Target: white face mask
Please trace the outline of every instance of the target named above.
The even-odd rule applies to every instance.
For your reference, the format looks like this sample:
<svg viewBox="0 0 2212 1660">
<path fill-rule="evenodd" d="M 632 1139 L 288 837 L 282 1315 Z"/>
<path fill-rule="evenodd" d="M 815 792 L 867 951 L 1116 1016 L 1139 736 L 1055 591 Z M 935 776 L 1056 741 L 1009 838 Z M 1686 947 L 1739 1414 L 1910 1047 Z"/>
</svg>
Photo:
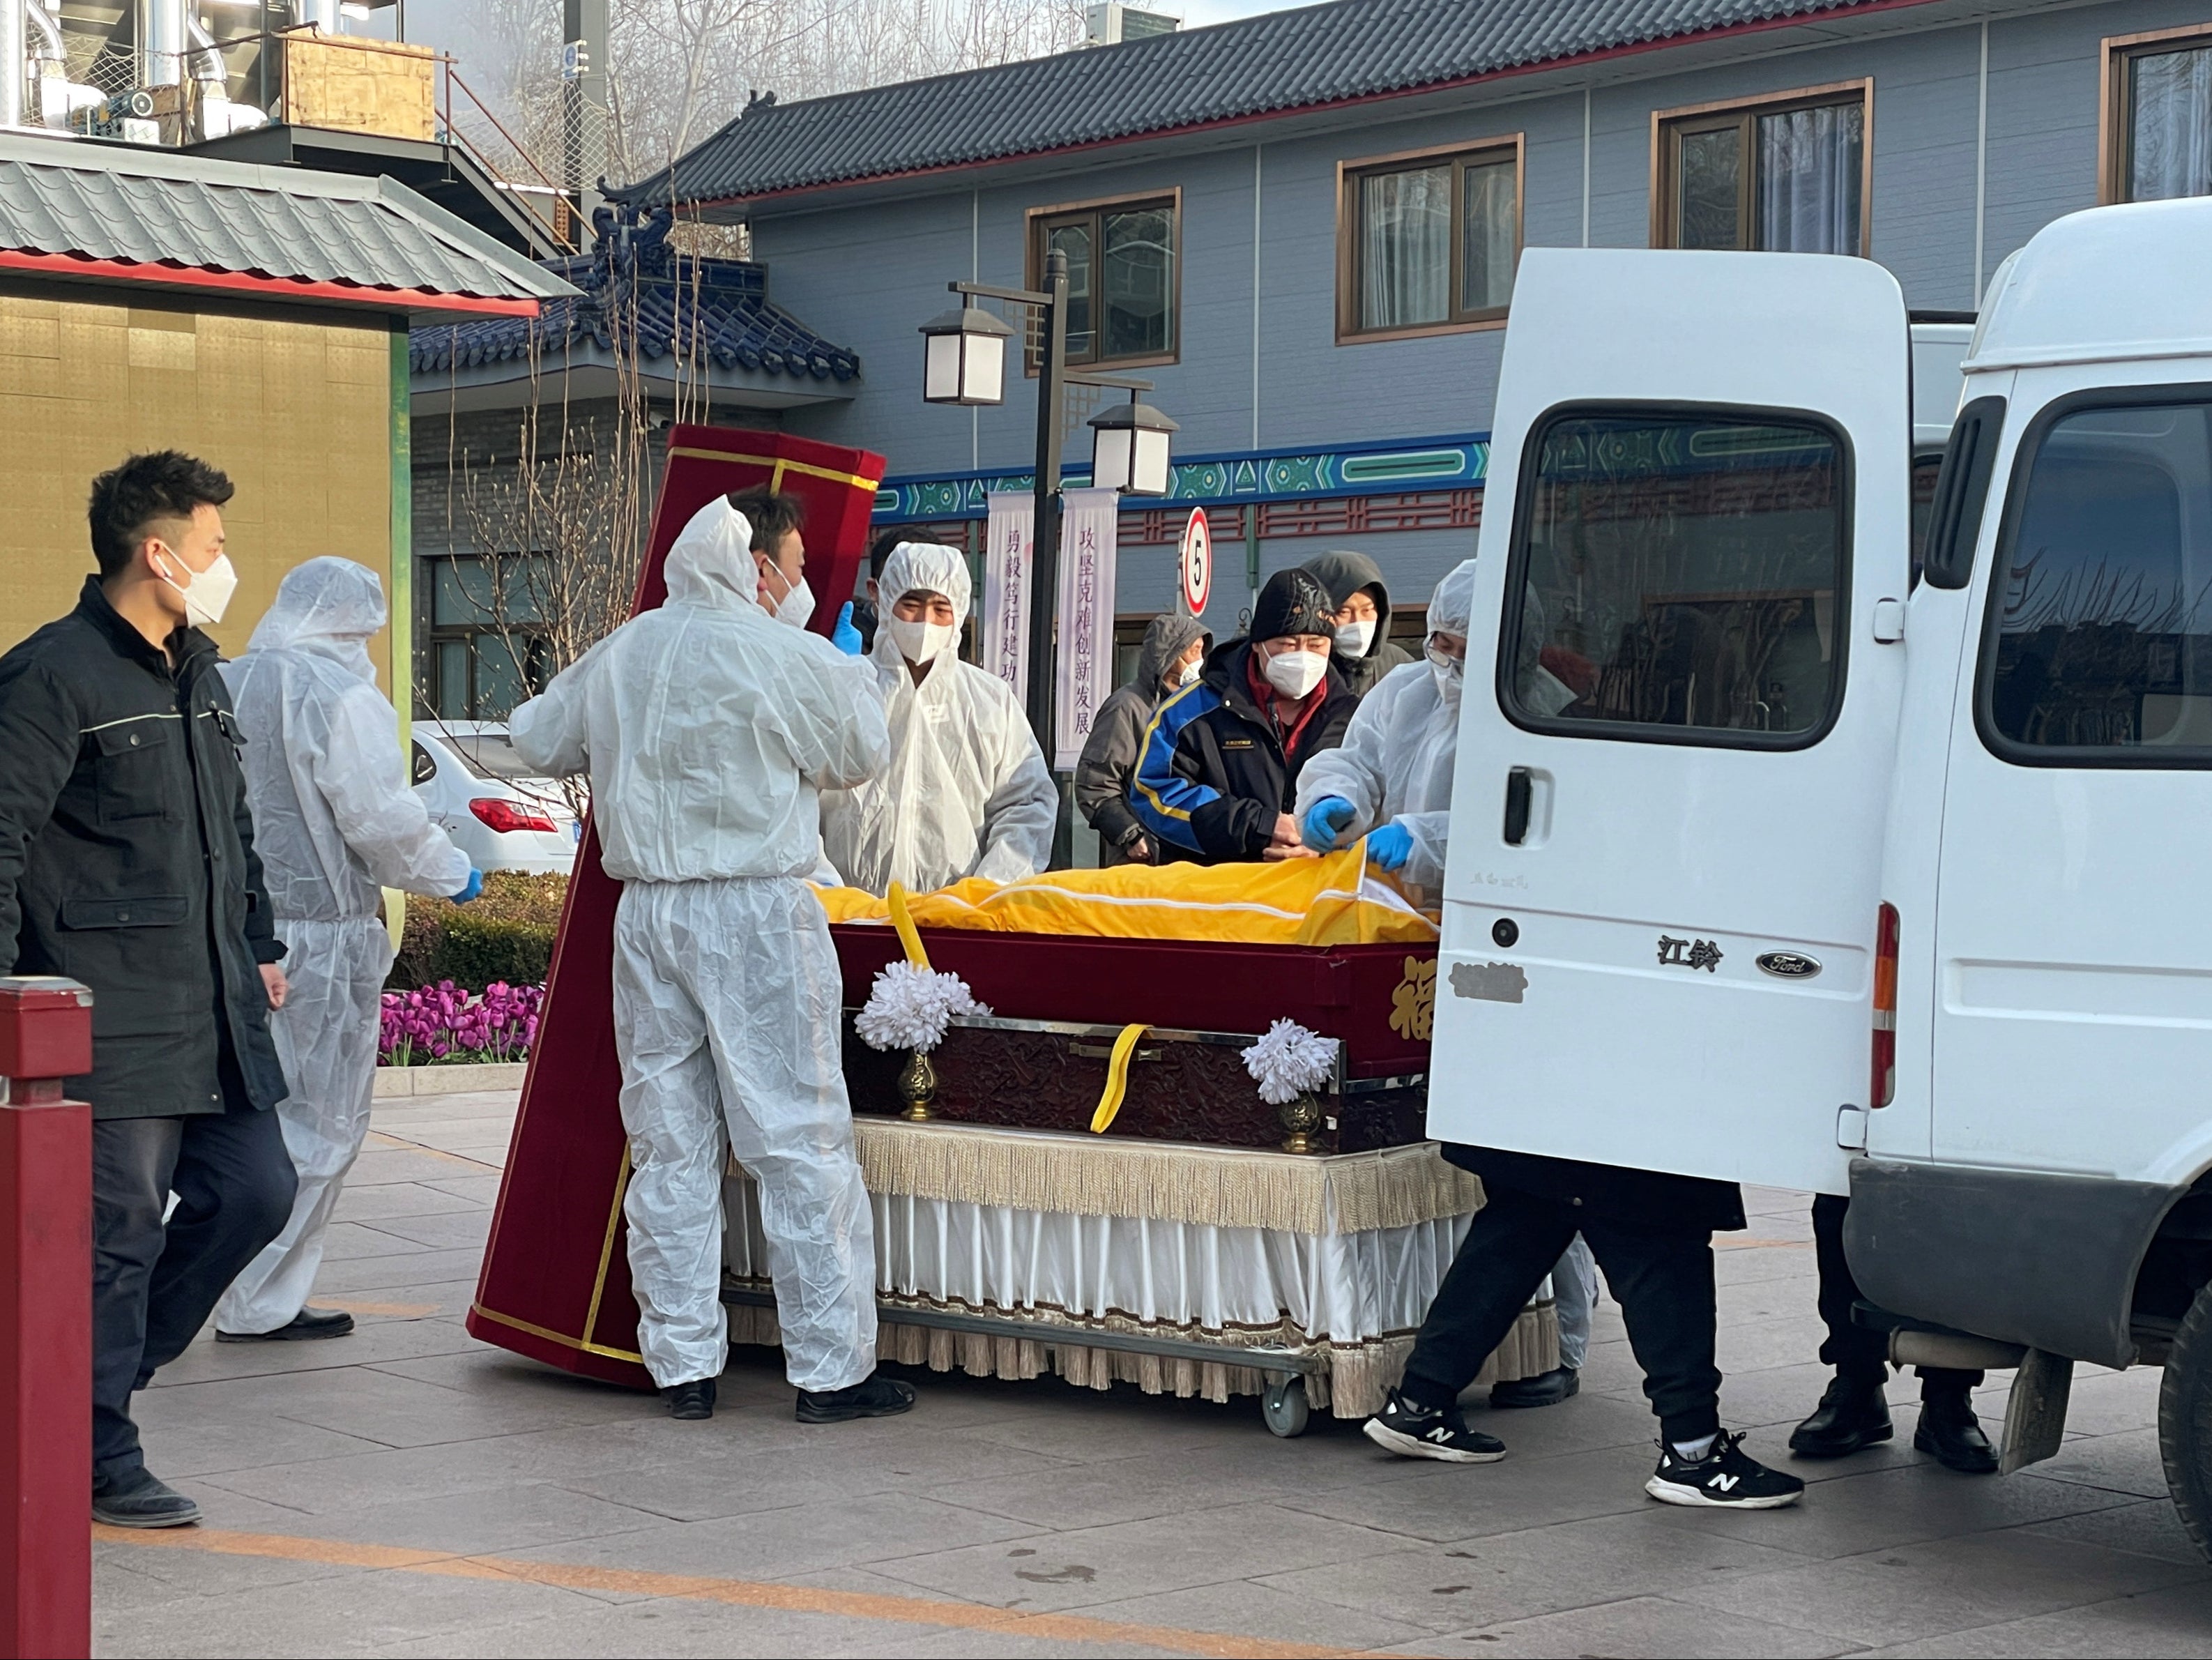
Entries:
<svg viewBox="0 0 2212 1660">
<path fill-rule="evenodd" d="M 1364 657 L 1374 637 L 1377 626 L 1377 619 L 1370 618 L 1338 625 L 1334 632 L 1337 651 L 1348 657 L 1357 659 Z"/>
<path fill-rule="evenodd" d="M 803 629 L 810 622 L 816 608 L 816 598 L 803 577 L 777 604 L 775 614 L 776 621 Z"/>
<path fill-rule="evenodd" d="M 953 644 L 957 634 L 957 627 L 923 621 L 911 622 L 895 617 L 886 618 L 884 624 L 906 660 L 917 666 L 932 661 Z"/>
<path fill-rule="evenodd" d="M 1439 690 L 1448 700 L 1456 697 L 1463 684 L 1465 662 L 1431 647 L 1425 648 L 1425 654 L 1435 676 Z"/>
<path fill-rule="evenodd" d="M 1328 670 L 1327 656 L 1303 650 L 1292 650 L 1267 659 L 1264 672 L 1267 680 L 1278 692 L 1292 700 L 1302 700 L 1321 683 Z"/>
<path fill-rule="evenodd" d="M 1196 660 L 1183 664 L 1175 677 L 1174 684 L 1178 688 L 1184 687 L 1194 683 L 1200 676 L 1200 665 Z"/>
<path fill-rule="evenodd" d="M 180 584 L 163 571 L 161 579 L 184 596 L 188 626 L 206 627 L 219 623 L 238 586 L 238 576 L 227 554 L 220 554 L 206 569 L 195 573 L 184 567 L 181 558 L 173 552 L 166 552 L 167 562 L 186 569 L 187 581 Z"/>
</svg>

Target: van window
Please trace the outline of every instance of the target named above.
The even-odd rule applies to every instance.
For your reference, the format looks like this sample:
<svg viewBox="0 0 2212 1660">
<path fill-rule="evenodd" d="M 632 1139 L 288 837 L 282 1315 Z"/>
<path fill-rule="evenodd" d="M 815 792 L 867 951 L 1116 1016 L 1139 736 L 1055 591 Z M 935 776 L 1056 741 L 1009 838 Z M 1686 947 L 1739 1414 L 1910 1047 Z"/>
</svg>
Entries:
<svg viewBox="0 0 2212 1660">
<path fill-rule="evenodd" d="M 2009 759 L 2051 763 L 2212 764 L 2212 400 L 2198 395 L 2184 401 L 2079 404 L 2047 420 L 2014 477 L 2015 493 L 1993 579 L 1978 712 L 1985 741 Z"/>
<path fill-rule="evenodd" d="M 1838 598 L 1848 593 L 1847 447 L 1837 432 L 1802 417 L 1759 414 L 1566 410 L 1531 435 L 1510 592 L 1522 596 L 1505 618 L 1498 678 L 1501 705 L 1519 725 L 1574 736 L 1793 748 L 1814 742 L 1831 722 L 1844 687 Z"/>
</svg>

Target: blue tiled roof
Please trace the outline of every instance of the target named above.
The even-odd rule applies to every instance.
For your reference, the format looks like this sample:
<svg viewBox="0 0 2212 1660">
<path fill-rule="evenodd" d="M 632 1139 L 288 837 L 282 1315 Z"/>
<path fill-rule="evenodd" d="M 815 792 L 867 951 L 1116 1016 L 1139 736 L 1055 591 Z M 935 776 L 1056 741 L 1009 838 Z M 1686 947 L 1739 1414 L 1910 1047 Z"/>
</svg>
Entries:
<svg viewBox="0 0 2212 1660">
<path fill-rule="evenodd" d="M 648 364 L 676 356 L 702 358 L 715 368 L 785 375 L 799 380 L 849 382 L 860 372 L 857 352 L 826 341 L 767 297 L 765 268 L 747 261 L 678 255 L 665 246 L 670 222 L 665 211 L 639 222 L 627 211 L 619 222 L 604 209 L 594 253 L 544 264 L 578 291 L 574 298 L 547 300 L 537 319 L 498 318 L 418 328 L 410 336 L 410 368 L 416 374 L 441 374 L 526 357 L 534 335 L 541 362 L 554 362 L 579 345 L 609 352 L 634 328 L 636 355 Z"/>
<path fill-rule="evenodd" d="M 969 166 L 1471 83 L 1498 76 L 1688 40 L 1926 3 L 1926 0 L 1340 0 L 1123 43 L 784 104 L 764 97 L 672 165 L 623 192 L 629 199 L 729 204 L 787 192 Z"/>
</svg>

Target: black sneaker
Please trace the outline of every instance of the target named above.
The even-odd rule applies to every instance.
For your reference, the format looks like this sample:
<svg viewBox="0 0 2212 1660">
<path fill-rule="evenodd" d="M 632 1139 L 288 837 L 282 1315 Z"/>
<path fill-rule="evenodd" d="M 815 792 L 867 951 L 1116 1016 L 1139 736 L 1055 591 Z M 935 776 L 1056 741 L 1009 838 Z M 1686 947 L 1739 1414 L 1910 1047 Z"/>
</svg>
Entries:
<svg viewBox="0 0 2212 1660">
<path fill-rule="evenodd" d="M 713 1418 L 717 1400 L 717 1386 L 715 1378 L 708 1377 L 668 1386 L 662 1391 L 672 1419 L 685 1421 L 704 1420 Z"/>
<path fill-rule="evenodd" d="M 1832 1379 L 1814 1412 L 1796 1427 L 1788 1444 L 1793 1456 L 1820 1460 L 1844 1456 L 1891 1439 L 1894 1432 L 1885 1398 L 1883 1380 L 1848 1377 L 1839 1374 Z"/>
<path fill-rule="evenodd" d="M 1741 1450 L 1741 1434 L 1718 1432 L 1704 1458 L 1693 1461 L 1682 1457 L 1663 1442 L 1658 1468 L 1646 1484 L 1646 1492 L 1655 1499 L 1676 1505 L 1752 1510 L 1778 1508 L 1796 1503 L 1805 1488 L 1802 1480 L 1764 1467 Z"/>
<path fill-rule="evenodd" d="M 1534 1408 L 1561 1403 L 1578 1394 L 1579 1373 L 1577 1368 L 1564 1365 L 1544 1373 L 1493 1384 L 1487 1402 L 1492 1409 Z"/>
<path fill-rule="evenodd" d="M 1486 1463 L 1502 1460 L 1507 1450 L 1498 1438 L 1468 1428 L 1456 1406 L 1439 1412 L 1416 1406 L 1394 1388 L 1382 1411 L 1367 1420 L 1363 1432 L 1374 1443 L 1397 1455 L 1461 1463 Z"/>
<path fill-rule="evenodd" d="M 234 1333 L 217 1330 L 217 1342 L 252 1342 L 308 1341 L 335 1338 L 353 1333 L 356 1323 L 351 1313 L 342 1310 L 321 1309 L 305 1306 L 289 1323 L 264 1333 Z"/>
<path fill-rule="evenodd" d="M 911 1384 L 876 1373 L 854 1385 L 836 1391 L 797 1391 L 796 1414 L 798 1421 L 809 1424 L 823 1424 L 901 1414 L 913 1408 L 917 1393 Z"/>
<path fill-rule="evenodd" d="M 171 1488 L 143 1468 L 110 1485 L 96 1485 L 91 1501 L 93 1520 L 107 1525 L 136 1529 L 156 1529 L 195 1524 L 203 1518 L 198 1503 Z"/>
</svg>

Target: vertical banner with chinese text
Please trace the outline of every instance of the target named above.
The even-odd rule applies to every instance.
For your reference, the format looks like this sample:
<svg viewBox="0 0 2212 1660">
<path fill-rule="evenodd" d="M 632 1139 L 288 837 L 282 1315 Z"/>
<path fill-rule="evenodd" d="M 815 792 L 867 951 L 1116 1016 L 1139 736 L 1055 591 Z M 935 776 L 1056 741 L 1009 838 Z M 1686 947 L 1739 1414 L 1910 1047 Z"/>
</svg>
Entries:
<svg viewBox="0 0 2212 1660">
<path fill-rule="evenodd" d="M 1115 604 L 1118 493 L 1111 489 L 1075 489 L 1063 491 L 1059 565 L 1054 700 L 1054 769 L 1071 771 L 1088 739 L 1095 713 L 1113 688 Z"/>
<path fill-rule="evenodd" d="M 1018 702 L 1025 701 L 1030 600 L 1029 576 L 1031 567 L 1034 499 L 1030 494 L 995 493 L 987 496 L 988 516 L 979 617 L 978 640 L 981 665 L 1011 687 Z"/>
</svg>

